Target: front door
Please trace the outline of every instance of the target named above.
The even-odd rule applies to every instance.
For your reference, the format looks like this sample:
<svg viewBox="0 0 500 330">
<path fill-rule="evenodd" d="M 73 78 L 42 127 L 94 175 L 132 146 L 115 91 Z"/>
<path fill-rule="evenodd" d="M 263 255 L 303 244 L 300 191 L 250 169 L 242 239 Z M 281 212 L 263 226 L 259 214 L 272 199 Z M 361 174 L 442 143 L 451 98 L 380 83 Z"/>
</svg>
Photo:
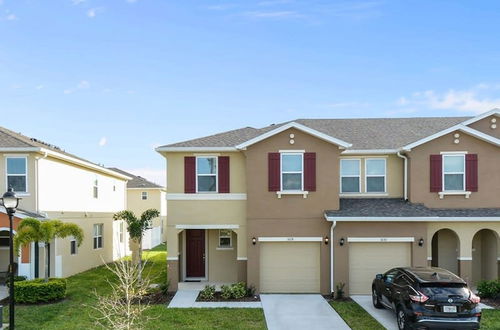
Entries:
<svg viewBox="0 0 500 330">
<path fill-rule="evenodd" d="M 186 230 L 186 277 L 205 278 L 205 230 L 201 229 L 193 229 L 191 230 Z"/>
</svg>

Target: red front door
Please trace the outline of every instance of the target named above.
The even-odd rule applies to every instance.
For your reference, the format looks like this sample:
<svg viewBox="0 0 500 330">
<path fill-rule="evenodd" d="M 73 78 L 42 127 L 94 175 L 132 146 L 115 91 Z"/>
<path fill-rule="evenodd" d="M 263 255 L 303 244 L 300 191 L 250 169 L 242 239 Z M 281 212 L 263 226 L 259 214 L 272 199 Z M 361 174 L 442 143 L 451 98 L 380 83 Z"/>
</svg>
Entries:
<svg viewBox="0 0 500 330">
<path fill-rule="evenodd" d="M 186 230 L 186 277 L 205 277 L 205 230 L 199 229 L 195 229 L 191 230 Z"/>
</svg>

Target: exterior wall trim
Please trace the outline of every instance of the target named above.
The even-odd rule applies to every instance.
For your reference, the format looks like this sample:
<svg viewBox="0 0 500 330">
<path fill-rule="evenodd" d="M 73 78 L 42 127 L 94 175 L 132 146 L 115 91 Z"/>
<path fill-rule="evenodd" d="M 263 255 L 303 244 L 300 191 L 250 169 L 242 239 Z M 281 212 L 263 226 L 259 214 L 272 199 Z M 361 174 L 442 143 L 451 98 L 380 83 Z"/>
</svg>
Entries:
<svg viewBox="0 0 500 330">
<path fill-rule="evenodd" d="M 457 259 L 460 261 L 471 261 L 474 259 L 471 257 L 458 257 Z"/>
<path fill-rule="evenodd" d="M 179 259 L 178 255 L 177 257 L 167 257 L 167 261 L 178 261 Z"/>
<path fill-rule="evenodd" d="M 235 224 L 198 224 L 200 225 L 194 224 L 182 224 L 174 226 L 177 229 L 227 229 L 239 229 L 240 227 L 239 225 Z"/>
<path fill-rule="evenodd" d="M 159 147 L 155 149 L 158 152 L 223 152 L 238 151 L 238 149 L 234 147 Z"/>
<path fill-rule="evenodd" d="M 362 155 L 387 154 L 397 154 L 398 150 L 399 149 L 353 149 L 351 150 L 346 150 L 341 153 L 341 155 Z"/>
<path fill-rule="evenodd" d="M 492 115 L 495 115 L 500 116 L 500 109 L 498 108 L 496 108 L 489 111 L 472 118 L 462 122 L 462 125 L 468 125 L 483 119 Z"/>
<path fill-rule="evenodd" d="M 350 243 L 357 242 L 368 242 L 368 243 L 372 242 L 376 243 L 377 242 L 385 243 L 398 242 L 414 242 L 416 238 L 412 237 L 348 237 L 346 241 Z"/>
<path fill-rule="evenodd" d="M 249 259 L 246 257 L 237 257 L 237 261 L 246 261 Z"/>
<path fill-rule="evenodd" d="M 323 237 L 258 237 L 258 241 L 261 242 L 319 242 L 323 241 Z"/>
<path fill-rule="evenodd" d="M 169 200 L 247 200 L 247 193 L 186 193 L 188 194 L 180 193 L 167 193 L 166 199 Z"/>
<path fill-rule="evenodd" d="M 325 215 L 325 219 L 328 221 L 335 221 L 358 222 L 398 222 L 405 221 L 412 222 L 410 221 L 421 222 L 496 222 L 500 221 L 500 217 L 329 217 Z"/>
</svg>

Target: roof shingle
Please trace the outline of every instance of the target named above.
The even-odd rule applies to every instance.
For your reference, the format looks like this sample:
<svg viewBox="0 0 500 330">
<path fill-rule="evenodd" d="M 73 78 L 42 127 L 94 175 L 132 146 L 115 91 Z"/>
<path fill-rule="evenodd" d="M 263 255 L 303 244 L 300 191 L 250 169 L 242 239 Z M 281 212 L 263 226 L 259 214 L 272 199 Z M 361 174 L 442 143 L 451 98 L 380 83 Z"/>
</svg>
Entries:
<svg viewBox="0 0 500 330">
<path fill-rule="evenodd" d="M 138 188 L 151 189 L 164 188 L 163 186 L 159 185 L 148 180 L 140 176 L 135 175 L 117 168 L 109 168 L 109 169 L 127 176 L 131 177 L 132 179 L 127 182 L 127 188 Z"/>
</svg>

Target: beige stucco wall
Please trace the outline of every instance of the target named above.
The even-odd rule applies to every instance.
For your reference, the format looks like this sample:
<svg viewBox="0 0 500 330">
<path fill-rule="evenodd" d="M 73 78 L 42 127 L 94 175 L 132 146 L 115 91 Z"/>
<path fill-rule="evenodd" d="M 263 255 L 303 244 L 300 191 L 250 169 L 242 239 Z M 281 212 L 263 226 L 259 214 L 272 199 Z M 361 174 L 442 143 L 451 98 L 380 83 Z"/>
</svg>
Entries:
<svg viewBox="0 0 500 330">
<path fill-rule="evenodd" d="M 160 189 L 127 189 L 127 209 L 132 211 L 135 215 L 139 217 L 142 213 L 148 209 L 157 209 L 160 213 L 160 217 L 154 218 L 152 221 L 152 227 L 159 227 L 163 228 L 162 241 L 164 242 L 166 239 L 166 207 L 165 192 Z M 142 200 L 142 192 L 148 192 L 148 197 L 146 200 Z"/>
<path fill-rule="evenodd" d="M 239 152 L 203 153 L 161 153 L 166 157 L 167 163 L 167 193 L 184 193 L 184 157 L 189 156 L 230 156 L 230 193 L 246 193 L 245 158 L 243 154 Z"/>
<path fill-rule="evenodd" d="M 410 201 L 416 203 L 424 203 L 426 206 L 434 208 L 459 208 L 498 207 L 500 204 L 500 173 L 499 169 L 500 159 L 500 148 L 493 145 L 468 135 L 460 131 L 456 131 L 417 147 L 409 153 L 409 161 L 411 165 L 409 169 L 410 193 Z M 464 195 L 456 196 L 446 196 L 442 199 L 440 199 L 437 192 L 430 192 L 430 155 L 448 151 L 465 151 L 478 155 L 478 172 L 479 187 L 478 192 L 473 192 L 468 200 Z M 460 143 L 454 144 L 454 133 L 460 134 Z"/>
<path fill-rule="evenodd" d="M 360 170 L 361 189 L 361 193 L 349 194 L 350 193 L 343 194 L 343 197 L 363 197 L 363 195 L 368 194 L 368 197 L 375 197 L 402 198 L 403 196 L 404 168 L 404 160 L 396 155 L 361 155 L 359 156 L 341 156 L 340 159 L 356 159 L 360 160 L 361 172 Z M 378 158 L 382 158 L 386 160 L 386 193 L 366 193 L 366 168 L 365 164 L 367 159 L 376 159 Z M 340 177 L 340 164 L 339 166 L 339 179 Z"/>
<path fill-rule="evenodd" d="M 232 236 L 233 249 L 218 249 L 219 230 L 208 230 L 208 280 L 210 281 L 232 283 L 237 282 L 238 269 L 237 268 L 237 236 L 233 231 Z"/>
<path fill-rule="evenodd" d="M 480 131 L 486 134 L 493 136 L 497 138 L 500 138 L 500 116 L 493 115 L 488 117 L 487 117 L 468 125 L 472 128 Z M 490 120 L 494 118 L 496 119 L 495 125 L 496 123 L 496 128 L 492 128 L 491 125 L 493 124 Z"/>
<path fill-rule="evenodd" d="M 7 184 L 6 171 L 6 167 L 7 157 L 11 156 L 16 157 L 21 157 L 25 156 L 27 159 L 27 166 L 28 170 L 27 177 L 28 189 L 27 193 L 23 193 L 17 192 L 18 196 L 22 198 L 18 207 L 25 210 L 36 210 L 36 170 L 35 172 L 36 164 L 36 159 L 41 156 L 36 153 L 15 153 L 10 152 L 6 153 L 0 153 L 0 172 L 3 175 L 0 175 L 0 190 L 4 192 L 8 190 Z"/>
</svg>

